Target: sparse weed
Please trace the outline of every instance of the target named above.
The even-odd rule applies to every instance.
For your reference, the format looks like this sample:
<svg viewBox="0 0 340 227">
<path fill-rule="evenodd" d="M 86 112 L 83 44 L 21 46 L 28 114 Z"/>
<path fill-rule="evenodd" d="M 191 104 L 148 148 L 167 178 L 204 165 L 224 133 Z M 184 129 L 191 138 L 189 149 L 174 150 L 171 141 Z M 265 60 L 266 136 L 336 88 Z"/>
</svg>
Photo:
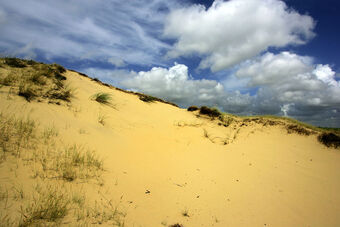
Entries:
<svg viewBox="0 0 340 227">
<path fill-rule="evenodd" d="M 74 195 L 73 193 L 72 199 L 72 203 L 77 205 L 80 209 L 81 208 L 84 206 L 86 198 L 85 197 L 83 194 L 75 193 Z"/>
<path fill-rule="evenodd" d="M 184 210 L 183 210 L 181 214 L 182 214 L 182 216 L 186 217 L 190 217 L 189 213 L 187 209 L 186 209 Z"/>
<path fill-rule="evenodd" d="M 4 189 L 0 186 L 0 202 L 4 200 L 7 200 L 9 196 L 9 194 L 7 189 L 8 188 Z"/>
<path fill-rule="evenodd" d="M 14 185 L 12 188 L 13 194 L 14 192 L 13 196 L 14 200 L 20 200 L 24 199 L 25 195 L 24 197 L 24 193 L 23 186 L 21 185 Z"/>
<path fill-rule="evenodd" d="M 100 113 L 98 117 L 98 122 L 104 126 L 106 124 L 105 120 L 106 122 L 107 116 L 105 115 Z"/>
<path fill-rule="evenodd" d="M 26 208 L 21 207 L 21 211 L 22 219 L 19 226 L 27 226 L 43 224 L 45 222 L 56 222 L 63 218 L 68 214 L 69 210 L 70 199 L 64 194 L 60 188 L 55 188 L 49 185 L 46 189 L 42 190 L 42 189 L 38 191 L 38 195 L 33 197 L 32 202 L 25 207 Z"/>
<path fill-rule="evenodd" d="M 36 134 L 36 123 L 32 120 L 28 119 L 24 120 L 23 119 L 19 120 L 14 117 L 10 117 L 3 115 L 5 114 L 0 113 L 0 150 L 2 154 L 3 158 L 5 158 L 6 154 L 12 154 L 10 155 L 20 156 L 21 150 L 29 148 L 31 143 L 30 142 L 35 138 Z"/>
</svg>

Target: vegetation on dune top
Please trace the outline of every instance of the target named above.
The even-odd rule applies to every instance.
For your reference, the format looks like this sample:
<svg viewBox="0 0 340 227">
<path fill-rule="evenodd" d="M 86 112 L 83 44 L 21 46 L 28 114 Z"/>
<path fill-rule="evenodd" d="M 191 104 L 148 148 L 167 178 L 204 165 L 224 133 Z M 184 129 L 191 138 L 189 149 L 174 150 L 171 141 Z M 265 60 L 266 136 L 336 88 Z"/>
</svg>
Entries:
<svg viewBox="0 0 340 227">
<path fill-rule="evenodd" d="M 1 73 L 0 76 L 0 85 L 10 87 L 11 94 L 16 94 L 25 98 L 29 102 L 36 99 L 63 100 L 69 103 L 74 91 L 64 82 L 68 79 L 62 74 L 66 72 L 65 68 L 57 64 L 45 64 L 33 61 L 34 60 L 26 60 L 15 58 L 0 58 Z"/>
<path fill-rule="evenodd" d="M 199 107 L 195 106 L 191 106 L 186 110 L 191 111 L 195 111 L 199 110 L 198 114 L 195 113 L 197 117 L 204 116 L 209 116 L 213 121 L 216 117 L 219 120 L 218 125 L 226 127 L 233 123 L 236 127 L 240 128 L 246 126 L 253 123 L 260 124 L 264 126 L 273 126 L 278 125 L 282 127 L 286 130 L 289 135 L 293 133 L 306 136 L 317 134 L 318 136 L 318 141 L 328 147 L 332 147 L 336 148 L 340 147 L 340 129 L 334 128 L 328 128 L 316 127 L 299 121 L 291 118 L 276 116 L 269 115 L 257 116 L 239 116 L 231 114 L 221 112 L 216 108 L 212 108 L 205 106 Z"/>
</svg>

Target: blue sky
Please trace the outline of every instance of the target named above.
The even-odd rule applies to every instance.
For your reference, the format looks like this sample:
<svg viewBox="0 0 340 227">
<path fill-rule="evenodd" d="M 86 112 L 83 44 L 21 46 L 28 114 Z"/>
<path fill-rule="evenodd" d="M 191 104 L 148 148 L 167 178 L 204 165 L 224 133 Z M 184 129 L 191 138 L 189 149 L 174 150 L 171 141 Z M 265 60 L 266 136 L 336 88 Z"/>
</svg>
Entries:
<svg viewBox="0 0 340 227">
<path fill-rule="evenodd" d="M 319 126 L 340 127 L 340 88 L 339 75 L 340 69 L 339 48 L 339 17 L 340 4 L 335 0 L 233 0 L 227 1 L 219 0 L 211 1 L 191 0 L 183 1 L 147 0 L 125 1 L 116 0 L 104 1 L 96 0 L 70 1 L 62 0 L 58 1 L 44 0 L 28 1 L 0 1 L 0 51 L 2 55 L 29 58 L 48 63 L 54 62 L 98 78 L 119 87 L 150 94 L 176 103 L 183 107 L 191 105 L 204 105 L 215 106 L 227 112 L 244 115 L 271 114 L 292 117 Z"/>
</svg>

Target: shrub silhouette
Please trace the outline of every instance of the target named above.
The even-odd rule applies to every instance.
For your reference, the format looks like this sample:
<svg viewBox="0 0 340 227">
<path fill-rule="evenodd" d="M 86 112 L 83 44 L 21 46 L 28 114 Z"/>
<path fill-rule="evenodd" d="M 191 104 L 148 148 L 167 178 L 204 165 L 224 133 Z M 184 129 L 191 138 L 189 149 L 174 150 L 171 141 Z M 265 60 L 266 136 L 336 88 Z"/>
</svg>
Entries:
<svg viewBox="0 0 340 227">
<path fill-rule="evenodd" d="M 198 113 L 205 115 L 207 115 L 211 117 L 218 117 L 222 115 L 220 111 L 218 109 L 214 108 L 210 108 L 206 106 L 202 106 L 200 109 L 200 112 Z"/>
<path fill-rule="evenodd" d="M 318 141 L 328 147 L 332 147 L 336 148 L 340 147 L 340 137 L 337 135 L 333 133 L 323 133 L 318 136 Z"/>
<path fill-rule="evenodd" d="M 190 106 L 190 108 L 189 106 L 187 110 L 190 111 L 195 111 L 199 109 L 197 106 Z"/>
<path fill-rule="evenodd" d="M 17 58 L 5 58 L 5 64 L 7 64 L 9 66 L 17 68 L 22 68 L 26 67 L 26 64 L 23 62 L 24 61 Z"/>
</svg>

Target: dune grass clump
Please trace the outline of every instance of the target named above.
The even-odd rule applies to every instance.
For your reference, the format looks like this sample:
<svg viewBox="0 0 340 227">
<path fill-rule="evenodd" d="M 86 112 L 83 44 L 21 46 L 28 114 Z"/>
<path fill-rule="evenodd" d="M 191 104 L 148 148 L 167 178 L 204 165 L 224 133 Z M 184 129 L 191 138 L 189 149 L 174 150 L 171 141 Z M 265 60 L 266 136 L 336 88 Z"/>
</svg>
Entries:
<svg viewBox="0 0 340 227">
<path fill-rule="evenodd" d="M 184 226 L 178 223 L 175 224 L 168 226 L 171 227 L 182 227 Z"/>
<path fill-rule="evenodd" d="M 25 60 L 14 58 L 0 58 L 0 62 L 4 70 L 0 77 L 0 85 L 5 86 L 9 86 L 16 91 L 18 95 L 24 97 L 29 102 L 35 99 L 40 98 L 39 100 L 44 99 L 54 99 L 63 100 L 69 103 L 73 94 L 74 90 L 65 84 L 66 77 L 62 74 L 66 72 L 65 68 L 56 64 L 44 64 L 29 60 Z"/>
<path fill-rule="evenodd" d="M 85 151 L 83 147 L 75 145 L 64 148 L 64 149 L 57 151 L 44 152 L 36 153 L 35 156 L 38 157 L 38 162 L 40 162 L 42 171 L 36 174 L 42 178 L 52 178 L 61 179 L 70 182 L 80 179 L 84 180 L 96 177 L 100 174 L 98 173 L 103 170 L 103 162 L 93 151 L 89 150 Z"/>
<path fill-rule="evenodd" d="M 48 96 L 53 99 L 63 100 L 67 102 L 70 102 L 72 97 L 74 97 L 74 92 L 75 90 L 71 88 L 72 87 L 66 85 L 53 92 Z"/>
<path fill-rule="evenodd" d="M 29 102 L 36 98 L 38 96 L 35 90 L 31 85 L 32 84 L 22 84 L 19 86 L 19 90 L 18 95 L 23 97 Z"/>
<path fill-rule="evenodd" d="M 70 200 L 66 194 L 62 193 L 60 189 L 52 188 L 54 187 L 50 186 L 43 190 L 37 186 L 38 195 L 35 197 L 33 197 L 33 201 L 24 208 L 22 206 L 21 211 L 22 219 L 19 225 L 20 227 L 31 226 L 40 226 L 40 225 L 44 226 L 49 223 L 56 223 L 67 215 L 69 211 Z"/>
<path fill-rule="evenodd" d="M 187 111 L 195 111 L 199 109 L 197 106 L 191 106 L 187 108 Z"/>
<path fill-rule="evenodd" d="M 318 137 L 318 141 L 328 147 L 332 147 L 336 148 L 340 147 L 340 136 L 337 135 L 331 132 L 322 132 Z"/>
<path fill-rule="evenodd" d="M 95 94 L 91 98 L 99 103 L 108 105 L 111 104 L 112 96 L 111 94 L 102 92 L 99 92 Z"/>
<path fill-rule="evenodd" d="M 27 66 L 25 63 L 25 61 L 17 58 L 7 57 L 5 58 L 4 59 L 4 63 L 9 66 L 17 68 L 23 68 Z"/>
<path fill-rule="evenodd" d="M 287 129 L 288 134 L 297 133 L 297 134 L 309 136 L 310 135 L 313 133 L 312 131 L 308 130 L 304 127 L 297 125 L 294 124 L 294 125 L 291 124 L 286 126 L 286 131 Z"/>
<path fill-rule="evenodd" d="M 17 119 L 14 117 L 10 117 L 3 115 L 5 114 L 0 113 L 0 145 L 1 159 L 4 160 L 8 154 L 16 156 L 20 156 L 21 150 L 30 148 L 33 144 L 32 143 L 36 136 L 36 124 L 33 120 L 27 119 L 26 120 L 22 119 Z"/>
<path fill-rule="evenodd" d="M 216 108 L 210 108 L 206 106 L 202 106 L 200 109 L 199 113 L 203 115 L 206 115 L 210 117 L 219 117 L 223 114 Z"/>
<path fill-rule="evenodd" d="M 160 100 L 158 98 L 148 95 L 143 95 L 145 94 L 141 95 L 140 94 L 139 99 L 145 102 L 154 102 Z"/>
</svg>

